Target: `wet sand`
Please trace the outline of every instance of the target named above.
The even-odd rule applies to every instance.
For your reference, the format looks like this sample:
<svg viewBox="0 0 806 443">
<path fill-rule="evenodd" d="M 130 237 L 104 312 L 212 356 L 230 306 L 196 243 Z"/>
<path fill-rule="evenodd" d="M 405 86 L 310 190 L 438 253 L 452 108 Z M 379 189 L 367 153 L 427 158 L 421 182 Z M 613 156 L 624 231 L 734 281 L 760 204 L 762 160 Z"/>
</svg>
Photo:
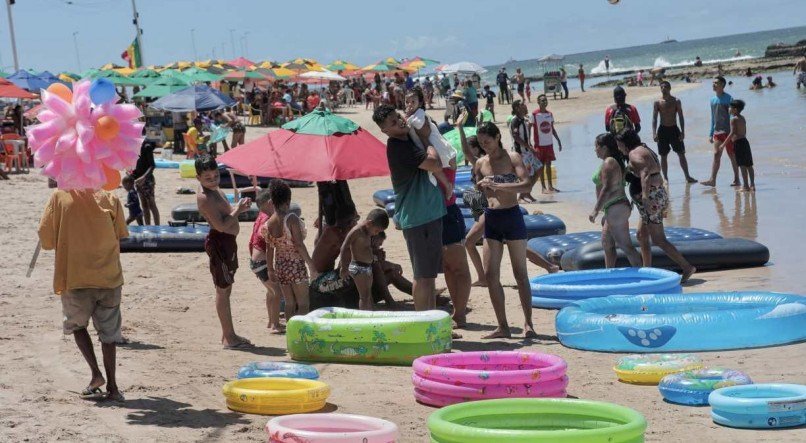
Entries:
<svg viewBox="0 0 806 443">
<path fill-rule="evenodd" d="M 51 290 L 53 253 L 44 251 L 31 279 L 24 276 L 36 239 L 36 225 L 49 194 L 44 176 L 14 175 L 11 182 L 0 182 L 5 269 L 0 288 L 0 441 L 265 441 L 266 417 L 228 412 L 220 387 L 234 377 L 240 364 L 257 360 L 286 361 L 285 337 L 267 335 L 263 288 L 248 270 L 246 244 L 252 223 L 242 223 L 239 237 L 241 269 L 237 273 L 232 299 L 236 330 L 259 346 L 250 352 L 224 351 L 219 344 L 220 330 L 213 305 L 214 296 L 205 254 L 123 254 L 125 281 L 123 307 L 124 333 L 133 343 L 118 350 L 118 383 L 128 399 L 123 405 L 87 403 L 76 396 L 86 384 L 89 373 L 71 338 L 61 335 L 61 306 Z M 635 408 L 648 419 L 647 441 L 779 442 L 802 440 L 802 430 L 762 431 L 732 430 L 711 423 L 709 409 L 678 406 L 663 402 L 655 387 L 620 384 L 611 369 L 618 355 L 577 351 L 558 344 L 553 323 L 555 311 L 535 310 L 534 318 L 539 340 L 522 340 L 520 309 L 506 257 L 502 266 L 509 318 L 516 339 L 486 341 L 479 338 L 493 329 L 495 321 L 486 289 L 472 288 L 468 331 L 453 344 L 456 350 L 526 349 L 560 355 L 568 361 L 569 394 L 579 398 L 607 401 Z M 541 202 L 526 207 L 554 214 L 565 220 L 569 232 L 596 229 L 587 220 L 593 193 L 589 180 L 593 160 L 591 132 L 602 130 L 602 111 L 611 101 L 610 91 L 600 90 L 582 94 L 575 90 L 568 101 L 550 101 L 565 148 L 558 156 L 559 188 L 567 192 L 539 198 Z M 409 368 L 330 364 L 315 364 L 333 391 L 326 410 L 382 417 L 398 424 L 405 442 L 427 442 L 426 418 L 434 409 L 414 402 Z M 804 344 L 776 348 L 700 353 L 708 364 L 744 370 L 757 382 L 806 382 Z M 800 291 L 806 279 L 792 268 L 786 284 L 779 284 L 780 256 L 788 257 L 787 246 L 771 247 L 773 265 L 763 268 L 705 273 L 696 277 L 686 291 L 749 289 Z M 688 212 L 692 227 L 708 222 L 749 237 L 777 238 L 752 222 L 743 208 L 736 212 L 735 198 L 722 183 L 714 195 L 692 186 Z M 803 243 L 796 231 L 805 219 L 793 194 L 765 190 L 768 182 L 760 172 L 756 206 L 759 224 L 775 217 L 794 231 L 778 243 L 787 242 L 794 256 Z M 175 194 L 176 187 L 196 187 L 196 181 L 180 179 L 176 170 L 157 170 L 158 205 L 165 223 L 172 207 L 196 197 Z M 373 208 L 371 197 L 374 190 L 391 187 L 388 177 L 351 182 L 353 195 L 361 215 Z M 390 260 L 401 264 L 407 276 L 411 274 L 402 234 L 391 229 L 385 248 Z M 673 221 L 686 226 L 685 188 L 673 177 Z M 304 216 L 315 213 L 316 188 L 294 189 L 293 199 L 301 204 Z M 342 112 L 385 141 L 362 106 Z M 644 108 L 657 93 L 654 88 L 629 88 L 629 101 Z M 693 114 L 689 120 L 691 134 L 703 131 L 707 121 Z M 248 128 L 247 139 L 258 137 L 266 129 Z M 802 172 L 786 185 L 799 190 Z M 498 116 L 506 115 L 509 107 L 498 105 Z M 529 264 L 530 276 L 544 273 Z M 781 177 L 794 168 L 788 164 L 781 168 Z M 675 84 L 676 93 L 693 86 Z M 397 300 L 411 300 L 394 291 Z M 692 153 L 706 148 L 691 145 Z M 512 144 L 505 130 L 505 146 Z M 441 109 L 432 114 L 441 121 Z M 641 111 L 648 125 L 650 116 Z M 803 161 L 801 150 L 794 155 Z M 312 234 L 306 242 L 312 248 Z M 727 180 L 724 169 L 720 181 Z"/>
</svg>

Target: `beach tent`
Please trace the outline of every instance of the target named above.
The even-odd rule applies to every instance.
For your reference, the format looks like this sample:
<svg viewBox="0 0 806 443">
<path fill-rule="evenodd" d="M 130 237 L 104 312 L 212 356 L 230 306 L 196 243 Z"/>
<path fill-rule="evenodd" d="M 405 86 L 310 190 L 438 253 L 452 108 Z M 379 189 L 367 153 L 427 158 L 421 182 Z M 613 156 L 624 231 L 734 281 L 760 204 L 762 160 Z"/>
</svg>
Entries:
<svg viewBox="0 0 806 443">
<path fill-rule="evenodd" d="M 144 89 L 133 95 L 133 98 L 159 98 L 187 88 L 190 86 L 190 82 L 181 79 L 177 77 L 169 76 L 165 76 L 152 82 Z"/>
<path fill-rule="evenodd" d="M 195 85 L 165 96 L 150 104 L 152 108 L 165 111 L 176 112 L 203 112 L 215 110 L 235 105 L 236 101 L 221 92 L 206 85 Z"/>
<path fill-rule="evenodd" d="M 254 66 L 256 63 L 241 56 L 235 59 L 226 62 L 230 65 L 240 68 L 248 68 Z"/>
<path fill-rule="evenodd" d="M 458 63 L 450 64 L 443 68 L 440 72 L 451 74 L 451 73 L 468 74 L 477 73 L 481 74 L 487 71 L 486 69 L 476 63 L 464 61 Z"/>
<path fill-rule="evenodd" d="M 6 78 L 20 88 L 38 93 L 40 89 L 46 89 L 49 84 L 26 70 L 20 70 Z"/>
<path fill-rule="evenodd" d="M 0 79 L 0 98 L 13 98 L 32 99 L 37 96 L 21 88 L 7 79 Z"/>
</svg>

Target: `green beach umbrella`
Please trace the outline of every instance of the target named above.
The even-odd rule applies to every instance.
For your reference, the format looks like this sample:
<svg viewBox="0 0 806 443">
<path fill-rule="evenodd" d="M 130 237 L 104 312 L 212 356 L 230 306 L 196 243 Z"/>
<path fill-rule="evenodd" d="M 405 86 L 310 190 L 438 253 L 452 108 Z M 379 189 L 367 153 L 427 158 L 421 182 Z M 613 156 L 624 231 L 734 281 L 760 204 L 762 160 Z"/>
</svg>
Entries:
<svg viewBox="0 0 806 443">
<path fill-rule="evenodd" d="M 190 87 L 190 83 L 179 78 L 171 76 L 167 76 L 160 79 L 155 80 L 144 89 L 133 96 L 133 98 L 159 98 Z"/>
<path fill-rule="evenodd" d="M 87 70 L 80 74 L 81 79 L 87 78 L 91 78 L 101 71 L 100 70 L 95 68 L 92 68 Z"/>
<path fill-rule="evenodd" d="M 5 78 L 9 76 L 10 75 L 12 74 L 2 71 L 0 71 L 0 77 Z"/>
<path fill-rule="evenodd" d="M 201 69 L 197 67 L 192 67 L 183 71 L 182 70 L 182 74 L 187 77 L 194 82 L 214 82 L 220 80 L 222 76 L 206 71 L 208 70 Z"/>
<path fill-rule="evenodd" d="M 131 78 L 150 78 L 157 79 L 161 77 L 161 74 L 155 70 L 151 69 L 140 69 L 128 77 Z"/>
<path fill-rule="evenodd" d="M 336 133 L 347 134 L 355 132 L 359 127 L 356 123 L 343 117 L 332 114 L 332 112 L 325 110 L 317 109 L 302 117 L 291 121 L 283 125 L 282 128 L 301 134 L 329 136 Z"/>
<path fill-rule="evenodd" d="M 137 79 L 132 79 L 116 72 L 111 70 L 104 71 L 100 71 L 89 77 L 92 79 L 102 78 L 106 78 L 114 84 L 118 86 L 141 85 L 140 81 Z"/>
</svg>

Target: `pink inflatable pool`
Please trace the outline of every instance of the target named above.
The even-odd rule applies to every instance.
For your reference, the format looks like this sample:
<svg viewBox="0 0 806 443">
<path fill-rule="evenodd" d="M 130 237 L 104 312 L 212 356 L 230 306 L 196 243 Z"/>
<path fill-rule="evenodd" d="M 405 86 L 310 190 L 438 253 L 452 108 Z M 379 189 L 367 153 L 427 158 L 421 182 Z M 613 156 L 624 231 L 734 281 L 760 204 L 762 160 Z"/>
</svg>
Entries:
<svg viewBox="0 0 806 443">
<path fill-rule="evenodd" d="M 530 352 L 502 351 L 472 352 L 430 355 L 418 358 L 413 363 L 413 371 L 412 379 L 415 390 L 415 398 L 422 403 L 439 407 L 467 401 L 503 398 L 565 397 L 568 380 L 566 373 L 567 363 L 561 358 L 554 355 Z"/>
<path fill-rule="evenodd" d="M 299 414 L 282 416 L 271 419 L 266 425 L 266 429 L 269 435 L 269 443 L 346 443 L 351 442 L 374 443 L 397 443 L 399 436 L 398 427 L 393 423 L 382 419 L 357 415 L 330 413 L 322 413 L 318 414 Z"/>
</svg>

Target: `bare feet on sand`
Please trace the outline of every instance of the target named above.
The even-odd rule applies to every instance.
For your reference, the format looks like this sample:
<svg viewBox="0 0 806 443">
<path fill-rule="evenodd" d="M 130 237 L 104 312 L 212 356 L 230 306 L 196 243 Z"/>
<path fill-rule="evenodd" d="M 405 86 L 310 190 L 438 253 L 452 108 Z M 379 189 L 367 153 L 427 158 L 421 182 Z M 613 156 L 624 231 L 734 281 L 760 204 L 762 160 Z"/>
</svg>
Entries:
<svg viewBox="0 0 806 443">
<path fill-rule="evenodd" d="M 715 182 L 711 180 L 706 181 L 700 182 L 701 185 L 713 187 L 715 186 Z"/>
<path fill-rule="evenodd" d="M 239 349 L 247 349 L 255 347 L 248 339 L 235 335 L 233 339 L 229 340 L 225 339 L 222 339 L 223 349 L 232 349 L 236 350 Z"/>
<path fill-rule="evenodd" d="M 681 284 L 686 283 L 690 278 L 697 270 L 695 266 L 690 266 L 688 270 L 683 272 L 682 276 L 681 277 Z"/>
<path fill-rule="evenodd" d="M 698 180 L 690 176 L 686 178 L 686 181 L 689 183 L 697 183 Z"/>
<path fill-rule="evenodd" d="M 482 339 L 486 339 L 507 338 L 511 338 L 511 334 L 508 328 L 506 329 L 497 328 L 493 332 L 487 335 L 482 337 Z"/>
<path fill-rule="evenodd" d="M 485 280 L 480 279 L 470 285 L 473 287 L 487 287 L 488 285 L 486 281 L 487 280 Z"/>
<path fill-rule="evenodd" d="M 527 323 L 524 327 L 524 337 L 527 338 L 537 338 L 537 335 L 535 331 L 533 326 Z"/>
<path fill-rule="evenodd" d="M 731 187 L 736 187 L 740 186 L 740 182 L 737 180 L 730 184 Z"/>
</svg>

